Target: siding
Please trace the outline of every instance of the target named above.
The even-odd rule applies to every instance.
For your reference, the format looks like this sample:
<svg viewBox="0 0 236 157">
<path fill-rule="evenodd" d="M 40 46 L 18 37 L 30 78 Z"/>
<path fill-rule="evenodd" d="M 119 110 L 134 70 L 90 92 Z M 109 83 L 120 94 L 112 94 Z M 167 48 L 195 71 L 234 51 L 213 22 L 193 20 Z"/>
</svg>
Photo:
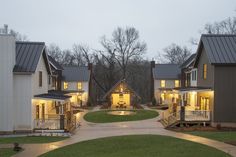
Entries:
<svg viewBox="0 0 236 157">
<path fill-rule="evenodd" d="M 210 64 L 208 59 L 204 48 L 203 47 L 202 52 L 200 58 L 199 58 L 197 74 L 197 86 L 204 87 L 210 87 L 214 88 L 214 66 L 213 66 Z M 203 64 L 207 64 L 207 78 L 205 81 L 203 78 Z"/>
<path fill-rule="evenodd" d="M 214 113 L 214 117 L 213 121 L 216 122 L 236 122 L 236 94 L 235 96 L 236 92 L 236 66 L 215 66 L 215 92 L 214 96 L 215 98 Z"/>
<path fill-rule="evenodd" d="M 14 111 L 15 119 L 14 130 L 31 130 L 32 128 L 32 107 L 31 103 L 32 95 L 32 75 L 14 75 L 14 101 L 15 107 L 13 113 Z"/>
<path fill-rule="evenodd" d="M 14 111 L 13 94 L 13 73 L 12 71 L 15 64 L 15 40 L 13 36 L 4 35 L 0 35 L 0 56 L 1 54 L 0 61 L 0 70 L 1 74 L 0 79 L 0 132 L 3 131 L 12 131 L 13 127 L 14 113 L 11 111 Z"/>
<path fill-rule="evenodd" d="M 155 80 L 154 83 L 154 95 L 157 101 L 161 100 L 160 99 L 160 95 L 161 93 L 159 89 L 160 87 L 161 89 L 160 84 L 160 80 Z M 166 87 L 164 88 L 174 88 L 175 86 L 175 82 L 174 84 L 175 80 L 165 80 L 166 82 Z"/>
</svg>

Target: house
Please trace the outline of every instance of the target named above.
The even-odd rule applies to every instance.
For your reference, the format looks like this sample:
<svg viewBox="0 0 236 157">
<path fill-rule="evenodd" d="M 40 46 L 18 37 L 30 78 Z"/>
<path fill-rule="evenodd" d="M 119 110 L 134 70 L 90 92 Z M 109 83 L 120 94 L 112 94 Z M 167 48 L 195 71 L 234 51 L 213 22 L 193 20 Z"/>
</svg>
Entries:
<svg viewBox="0 0 236 157">
<path fill-rule="evenodd" d="M 196 55 L 196 53 L 192 54 L 181 66 L 180 64 L 181 72 L 181 87 L 183 87 L 196 86 L 197 80 L 196 82 L 197 78 L 197 69 L 195 68 L 193 68 L 194 63 Z"/>
<path fill-rule="evenodd" d="M 173 89 L 177 87 L 180 87 L 181 79 L 181 70 L 178 64 L 156 64 L 152 62 L 151 65 L 152 72 L 151 75 L 153 83 L 153 97 L 156 99 L 157 103 L 162 105 L 164 104 L 168 105 L 179 102 L 178 101 L 178 93 L 173 93 Z"/>
<path fill-rule="evenodd" d="M 197 68 L 197 87 L 201 87 L 210 89 L 210 93 L 203 95 L 199 92 L 198 98 L 199 106 L 211 111 L 211 124 L 214 126 L 219 125 L 227 127 L 236 127 L 236 96 L 235 98 L 236 89 L 236 35 L 202 35 L 198 47 L 196 59 L 194 63 L 194 68 Z"/>
<path fill-rule="evenodd" d="M 87 65 L 89 66 L 64 66 L 63 69 L 64 69 L 62 72 L 62 86 L 61 90 L 67 93 L 67 95 L 71 96 L 70 103 L 71 101 L 72 106 L 77 107 L 79 107 L 86 106 L 90 95 L 91 81 L 91 76 L 92 64 Z"/>
<path fill-rule="evenodd" d="M 138 99 L 140 99 L 139 95 L 129 86 L 125 79 L 118 81 L 104 96 L 103 98 L 106 99 L 108 99 L 109 107 L 110 105 L 111 109 L 131 109 Z"/>
<path fill-rule="evenodd" d="M 63 69 L 64 71 L 63 67 L 50 56 L 48 55 L 49 64 L 51 68 L 51 75 L 49 77 L 49 90 L 55 90 L 60 91 L 62 87 L 61 88 L 62 74 Z"/>
<path fill-rule="evenodd" d="M 236 127 L 236 96 L 235 98 L 236 89 L 236 35 L 202 35 L 199 43 L 196 55 L 188 60 L 182 66 L 182 75 L 188 76 L 182 78 L 182 82 L 187 82 L 187 83 L 178 88 L 174 88 L 173 92 L 178 92 L 180 99 L 175 113 L 164 112 L 163 119 L 169 126 L 178 124 L 179 122 L 197 123 L 201 122 L 208 123 L 213 126 L 232 127 Z"/>
<path fill-rule="evenodd" d="M 45 42 L 17 42 L 13 36 L 8 34 L 0 34 L 0 69 L 1 73 L 0 82 L 0 104 L 1 108 L 0 113 L 0 133 L 25 132 L 31 132 L 36 129 L 52 129 L 69 130 L 75 126 L 74 120 L 74 116 L 71 111 L 70 106 L 70 100 L 71 96 L 65 95 L 61 93 L 48 93 L 49 87 L 49 79 L 52 75 L 52 71 L 46 50 Z"/>
</svg>

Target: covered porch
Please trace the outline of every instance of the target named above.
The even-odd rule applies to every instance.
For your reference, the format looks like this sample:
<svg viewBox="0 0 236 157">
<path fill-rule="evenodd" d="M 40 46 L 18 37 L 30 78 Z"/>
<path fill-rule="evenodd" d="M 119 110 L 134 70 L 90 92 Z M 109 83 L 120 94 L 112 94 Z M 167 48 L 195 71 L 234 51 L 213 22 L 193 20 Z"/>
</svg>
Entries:
<svg viewBox="0 0 236 157">
<path fill-rule="evenodd" d="M 105 94 L 106 95 L 102 98 L 107 99 L 108 99 L 108 102 L 111 107 L 111 109 L 132 109 L 134 104 L 137 103 L 137 99 L 141 99 L 140 98 L 136 92 L 127 84 L 125 80 L 122 80 L 118 82 Z"/>
<path fill-rule="evenodd" d="M 173 90 L 176 94 L 177 91 L 180 99 L 179 104 L 175 105 L 173 104 L 169 106 L 169 110 L 163 112 L 162 114 L 162 118 L 170 122 L 171 124 L 171 121 L 200 122 L 210 122 L 211 120 L 211 115 L 213 107 L 214 102 L 214 91 L 211 90 L 213 89 L 202 87 L 190 87 L 186 88 L 177 88 Z"/>
<path fill-rule="evenodd" d="M 71 110 L 71 106 L 70 101 L 71 96 L 64 95 L 60 94 L 51 93 L 47 93 L 45 94 L 35 95 L 33 100 L 32 98 L 33 111 L 33 115 L 34 122 L 33 120 L 34 126 L 34 130 L 56 130 L 69 131 L 73 129 L 76 125 L 76 118 L 73 114 Z"/>
</svg>

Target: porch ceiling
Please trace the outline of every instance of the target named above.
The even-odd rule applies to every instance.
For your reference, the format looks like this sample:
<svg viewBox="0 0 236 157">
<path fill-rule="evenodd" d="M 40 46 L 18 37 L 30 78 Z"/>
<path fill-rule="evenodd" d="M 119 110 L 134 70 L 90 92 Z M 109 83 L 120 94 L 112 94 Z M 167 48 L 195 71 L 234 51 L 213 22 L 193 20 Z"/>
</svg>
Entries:
<svg viewBox="0 0 236 157">
<path fill-rule="evenodd" d="M 193 86 L 189 87 L 183 87 L 175 88 L 173 89 L 181 92 L 189 92 L 194 91 L 198 92 L 203 91 L 212 91 L 212 88 L 210 87 L 202 87 L 198 86 L 194 87 Z"/>
</svg>

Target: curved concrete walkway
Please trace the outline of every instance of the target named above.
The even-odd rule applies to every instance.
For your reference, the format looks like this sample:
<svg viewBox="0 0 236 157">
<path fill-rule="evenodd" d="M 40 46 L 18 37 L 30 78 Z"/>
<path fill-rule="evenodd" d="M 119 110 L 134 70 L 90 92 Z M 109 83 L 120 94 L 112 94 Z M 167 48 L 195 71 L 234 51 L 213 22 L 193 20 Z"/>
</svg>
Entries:
<svg viewBox="0 0 236 157">
<path fill-rule="evenodd" d="M 44 144 L 27 144 L 21 145 L 25 150 L 13 156 L 16 157 L 35 157 L 47 152 L 64 146 L 83 141 L 100 138 L 105 137 L 115 136 L 130 135 L 145 134 L 162 135 L 174 137 L 207 145 L 223 151 L 235 157 L 236 157 L 236 147 L 231 145 L 201 137 L 180 133 L 169 131 L 164 129 L 162 125 L 158 121 L 157 123 L 158 118 L 151 119 L 147 120 L 128 122 L 106 123 L 100 124 L 90 123 L 83 120 L 83 117 L 81 120 L 81 127 L 76 130 L 74 135 L 70 138 L 66 140 L 62 141 Z"/>
</svg>

